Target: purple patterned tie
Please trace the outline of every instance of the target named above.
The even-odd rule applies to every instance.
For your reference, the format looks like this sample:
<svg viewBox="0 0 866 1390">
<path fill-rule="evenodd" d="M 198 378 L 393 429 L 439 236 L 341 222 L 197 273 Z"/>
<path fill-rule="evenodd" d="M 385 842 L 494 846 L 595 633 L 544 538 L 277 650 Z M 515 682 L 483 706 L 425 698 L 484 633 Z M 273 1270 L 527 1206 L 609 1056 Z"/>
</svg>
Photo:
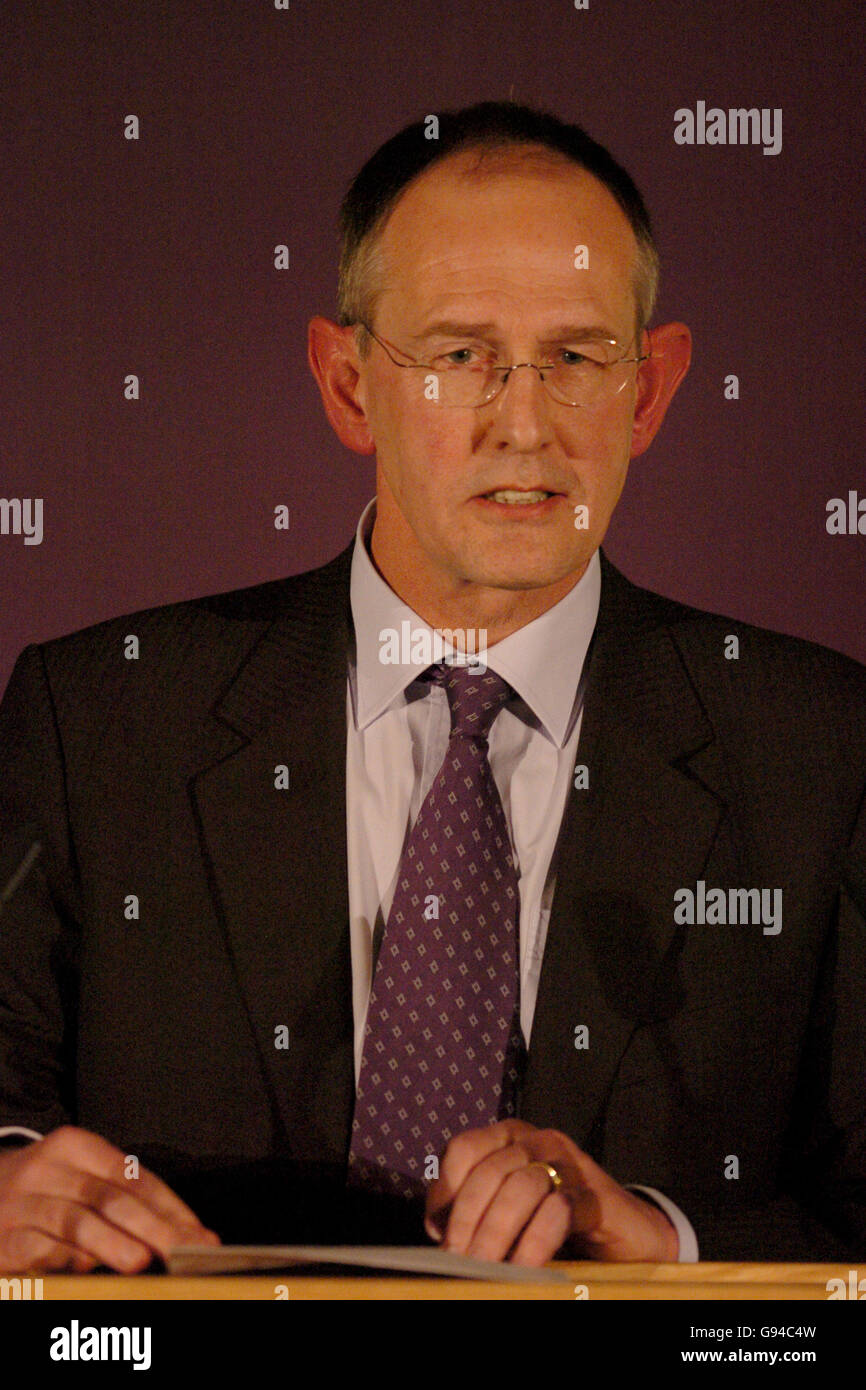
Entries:
<svg viewBox="0 0 866 1390">
<path fill-rule="evenodd" d="M 523 1043 L 519 1022 L 518 879 L 504 813 L 487 757 L 489 729 L 512 689 L 493 672 L 473 675 L 467 667 L 442 664 L 423 673 L 446 688 L 453 723 L 447 752 L 404 847 L 397 885 L 376 964 L 368 1010 L 349 1159 L 349 1184 L 412 1198 L 422 1196 L 431 1173 L 428 1155 L 440 1156 L 452 1136 L 514 1114 Z"/>
</svg>

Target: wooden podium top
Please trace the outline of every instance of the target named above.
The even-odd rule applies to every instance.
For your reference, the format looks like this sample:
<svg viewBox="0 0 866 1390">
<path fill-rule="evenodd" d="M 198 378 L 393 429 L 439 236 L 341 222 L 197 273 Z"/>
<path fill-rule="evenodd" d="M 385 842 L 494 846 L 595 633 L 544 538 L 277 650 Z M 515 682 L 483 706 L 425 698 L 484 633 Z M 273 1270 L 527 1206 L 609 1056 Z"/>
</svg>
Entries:
<svg viewBox="0 0 866 1390">
<path fill-rule="evenodd" d="M 302 1300 L 571 1300 L 586 1298 L 592 1301 L 666 1300 L 828 1300 L 828 1280 L 841 1278 L 847 1291 L 851 1282 L 849 1267 L 834 1264 L 722 1263 L 682 1264 L 608 1264 L 590 1263 L 557 1263 L 550 1266 L 568 1277 L 562 1284 L 510 1283 L 400 1275 L 385 1277 L 378 1273 L 348 1276 L 342 1271 L 333 1275 L 273 1272 L 267 1274 L 178 1277 L 163 1275 L 44 1275 L 42 1283 L 43 1300 L 273 1301 L 277 1299 Z"/>
</svg>

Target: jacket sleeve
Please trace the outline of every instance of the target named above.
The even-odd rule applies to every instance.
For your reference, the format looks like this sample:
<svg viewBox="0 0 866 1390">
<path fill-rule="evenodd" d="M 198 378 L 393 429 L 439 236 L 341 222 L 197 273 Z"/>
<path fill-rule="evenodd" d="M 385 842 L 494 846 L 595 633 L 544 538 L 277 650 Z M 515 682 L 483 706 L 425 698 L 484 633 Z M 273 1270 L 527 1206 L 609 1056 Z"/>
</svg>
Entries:
<svg viewBox="0 0 866 1390">
<path fill-rule="evenodd" d="M 75 1051 L 78 950 L 80 911 L 65 784 L 63 751 L 41 649 L 31 645 L 19 656 L 0 706 L 0 1101 L 0 1126 L 18 1125 L 44 1134 L 75 1117 Z"/>
</svg>

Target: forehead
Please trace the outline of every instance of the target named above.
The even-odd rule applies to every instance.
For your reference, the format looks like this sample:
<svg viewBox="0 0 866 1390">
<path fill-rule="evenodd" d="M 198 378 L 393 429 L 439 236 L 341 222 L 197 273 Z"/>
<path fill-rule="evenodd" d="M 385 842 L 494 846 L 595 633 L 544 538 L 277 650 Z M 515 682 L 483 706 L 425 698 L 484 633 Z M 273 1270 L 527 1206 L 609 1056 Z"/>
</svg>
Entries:
<svg viewBox="0 0 866 1390">
<path fill-rule="evenodd" d="M 634 311 L 633 279 L 638 246 L 629 222 L 613 196 L 596 178 L 573 163 L 533 147 L 479 157 L 476 150 L 450 156 L 423 173 L 406 189 L 394 208 L 381 235 L 381 308 L 404 318 L 465 311 L 506 317 L 580 312 L 629 321 Z M 588 265 L 575 266 L 577 247 L 586 246 Z"/>
</svg>

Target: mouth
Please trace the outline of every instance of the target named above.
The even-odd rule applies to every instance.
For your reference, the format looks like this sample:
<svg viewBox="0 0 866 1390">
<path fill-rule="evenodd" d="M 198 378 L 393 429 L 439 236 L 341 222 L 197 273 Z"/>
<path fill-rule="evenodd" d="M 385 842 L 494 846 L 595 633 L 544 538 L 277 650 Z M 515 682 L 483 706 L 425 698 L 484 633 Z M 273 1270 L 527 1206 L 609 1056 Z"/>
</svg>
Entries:
<svg viewBox="0 0 866 1390">
<path fill-rule="evenodd" d="M 553 496 L 558 495 L 549 490 L 539 488 L 529 489 L 520 489 L 507 487 L 479 495 L 485 499 L 509 505 L 530 505 L 544 501 Z"/>
<path fill-rule="evenodd" d="M 478 495 L 471 500 L 487 511 L 502 516 L 516 516 L 529 518 L 547 513 L 565 498 L 563 494 L 540 488 L 527 489 L 503 488 Z"/>
</svg>

